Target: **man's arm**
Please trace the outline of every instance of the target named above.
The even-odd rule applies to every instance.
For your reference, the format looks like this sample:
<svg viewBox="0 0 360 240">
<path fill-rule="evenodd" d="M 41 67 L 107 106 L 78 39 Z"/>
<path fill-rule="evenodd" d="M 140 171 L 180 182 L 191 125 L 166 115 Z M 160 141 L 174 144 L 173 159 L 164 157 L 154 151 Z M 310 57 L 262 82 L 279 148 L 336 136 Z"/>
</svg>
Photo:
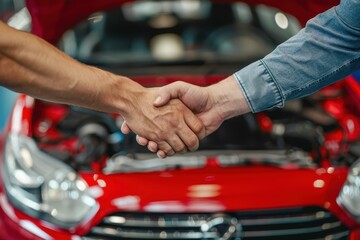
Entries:
<svg viewBox="0 0 360 240">
<path fill-rule="evenodd" d="M 276 107 L 282 107 L 285 101 L 306 96 L 350 74 L 360 68 L 360 0 L 342 0 L 341 4 L 311 19 L 303 30 L 279 46 L 263 59 L 255 62 L 244 68 L 225 80 L 208 88 L 200 88 L 196 86 L 183 83 L 171 84 L 160 89 L 160 100 L 155 104 L 160 107 L 172 98 L 179 98 L 194 111 L 193 104 L 208 98 L 200 97 L 209 95 L 218 100 L 212 101 L 212 106 L 207 108 L 216 110 L 223 106 L 222 114 L 218 114 L 222 119 L 214 119 L 209 114 L 210 120 L 205 122 L 205 129 L 209 127 L 208 123 L 221 122 L 230 117 L 242 114 L 248 111 L 257 112 Z M 157 150 L 157 144 L 144 138 L 138 136 L 138 142 L 142 145 L 148 144 L 148 148 L 153 151 Z M 189 98 L 190 93 L 206 91 L 195 98 Z M 228 91 L 226 95 L 222 94 L 224 90 Z M 237 82 L 238 86 L 233 85 Z"/>
<path fill-rule="evenodd" d="M 195 150 L 198 145 L 198 139 L 203 137 L 203 124 L 178 100 L 160 109 L 154 107 L 152 103 L 156 96 L 155 89 L 147 89 L 125 77 L 119 76 L 79 63 L 43 40 L 31 34 L 15 30 L 0 22 L 0 84 L 17 92 L 25 93 L 34 97 L 55 102 L 81 106 L 100 111 L 120 113 L 135 132 L 160 144 L 161 148 L 169 155 L 186 149 Z"/>
<path fill-rule="evenodd" d="M 27 33 L 15 30 L 0 22 L 0 84 L 17 92 L 25 93 L 32 96 L 42 99 L 69 104 L 77 105 L 102 111 L 115 112 L 119 110 L 126 112 L 126 106 L 130 97 L 127 90 L 136 89 L 136 84 L 128 85 L 130 81 L 124 77 L 114 75 L 96 68 L 90 67 L 82 64 L 76 61 L 43 40 Z M 105 90 L 111 90 L 110 86 L 115 86 L 124 94 L 120 94 L 113 103 L 113 92 Z M 108 98 L 105 98 L 99 94 L 108 92 Z"/>
<path fill-rule="evenodd" d="M 280 45 L 272 52 L 264 58 L 238 71 L 235 75 L 244 94 L 253 112 L 257 112 L 274 107 L 282 107 L 285 101 L 302 97 L 310 94 L 345 77 L 360 68 L 360 0 L 342 0 L 340 5 L 336 6 L 308 21 L 305 28 L 288 40 Z"/>
<path fill-rule="evenodd" d="M 224 81 L 214 85 L 216 95 L 220 95 L 224 88 L 229 89 L 227 100 L 233 108 L 238 108 L 243 105 L 245 99 L 253 113 L 276 107 L 282 107 L 285 101 L 306 96 L 352 73 L 360 68 L 360 0 L 342 0 L 340 5 L 336 6 L 310 20 L 304 29 L 288 40 L 281 44 L 272 52 L 263 58 L 238 71 L 233 75 L 240 87 L 228 88 L 234 83 L 230 81 Z M 177 84 L 159 90 L 163 98 L 158 106 L 165 104 L 168 99 L 176 97 L 183 89 L 183 85 Z M 241 109 L 233 109 L 233 112 L 242 113 Z M 189 106 L 192 102 L 183 102 Z M 223 104 L 220 99 L 218 103 Z"/>
</svg>

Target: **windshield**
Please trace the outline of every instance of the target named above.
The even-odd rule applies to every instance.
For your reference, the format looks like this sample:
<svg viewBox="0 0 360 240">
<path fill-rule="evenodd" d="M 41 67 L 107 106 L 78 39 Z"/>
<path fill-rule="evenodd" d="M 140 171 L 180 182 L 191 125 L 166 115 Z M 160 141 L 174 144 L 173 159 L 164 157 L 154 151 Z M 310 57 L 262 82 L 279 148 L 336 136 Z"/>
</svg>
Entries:
<svg viewBox="0 0 360 240">
<path fill-rule="evenodd" d="M 78 26 L 64 34 L 60 46 L 65 52 L 83 62 L 108 67 L 171 66 L 199 66 L 224 65 L 224 69 L 232 64 L 238 68 L 243 64 L 247 64 L 262 57 L 274 49 L 276 45 L 290 37 L 299 30 L 299 24 L 294 18 L 274 9 L 262 5 L 250 6 L 244 3 L 228 4 L 217 4 L 206 1 L 138 1 L 125 4 L 120 8 L 94 14 Z"/>
</svg>

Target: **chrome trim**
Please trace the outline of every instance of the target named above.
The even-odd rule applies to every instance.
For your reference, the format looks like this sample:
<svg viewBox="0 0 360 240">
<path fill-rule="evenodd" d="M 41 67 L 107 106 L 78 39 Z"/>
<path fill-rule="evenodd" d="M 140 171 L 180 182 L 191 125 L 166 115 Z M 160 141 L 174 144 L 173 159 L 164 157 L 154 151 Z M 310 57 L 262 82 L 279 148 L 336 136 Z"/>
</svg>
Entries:
<svg viewBox="0 0 360 240">
<path fill-rule="evenodd" d="M 266 225 L 280 224 L 301 223 L 307 222 L 316 221 L 329 218 L 331 217 L 331 214 L 327 212 L 321 211 L 316 213 L 308 215 L 302 216 L 296 216 L 276 218 L 272 218 L 254 219 L 245 219 L 241 221 L 243 226 L 252 225 L 261 225 L 268 224 Z"/>
<path fill-rule="evenodd" d="M 108 160 L 105 167 L 102 171 L 106 174 L 117 173 L 144 172 L 163 171 L 163 170 L 180 168 L 182 169 L 197 168 L 201 168 L 205 166 L 206 162 L 206 158 L 202 156 L 198 157 L 193 156 L 193 157 L 189 156 L 189 157 L 184 156 L 170 157 L 165 160 L 157 158 L 141 160 L 131 158 L 127 156 L 123 156 L 119 155 L 121 156 L 116 156 Z"/>
<path fill-rule="evenodd" d="M 159 227 L 157 226 L 166 227 L 176 227 L 180 228 L 191 227 L 200 227 L 207 222 L 206 217 L 207 216 L 191 217 L 186 218 L 172 217 L 170 213 L 168 218 L 160 218 L 156 220 L 148 218 L 149 219 L 142 219 L 138 218 L 126 219 L 126 217 L 120 216 L 111 216 L 105 217 L 103 221 L 104 223 L 118 226 L 123 227 Z M 330 218 L 332 214 L 322 211 L 321 211 L 305 216 L 298 216 L 275 218 L 251 219 L 247 219 L 241 220 L 242 226 L 253 225 L 265 225 L 297 223 L 301 223 L 315 221 Z"/>
<path fill-rule="evenodd" d="M 205 167 L 208 157 L 217 156 L 220 166 L 225 167 L 232 167 L 241 166 L 253 163 L 282 167 L 286 167 L 291 163 L 294 167 L 305 168 L 311 168 L 316 167 L 316 165 L 311 157 L 306 152 L 298 150 L 289 151 L 283 150 L 267 150 L 245 151 L 223 150 L 217 151 L 200 151 L 193 153 L 189 153 L 179 156 L 169 157 L 165 159 L 156 158 L 154 154 L 136 154 L 132 157 L 121 155 L 116 155 L 108 160 L 103 171 L 106 174 L 121 173 L 146 172 L 161 171 L 173 169 L 193 169 Z"/>
<path fill-rule="evenodd" d="M 156 232 L 147 230 L 140 232 L 139 230 L 135 231 L 127 231 L 122 229 L 110 228 L 102 228 L 96 227 L 92 229 L 93 233 L 99 234 L 105 236 L 116 237 L 120 237 L 125 239 L 129 239 L 133 238 L 137 239 L 141 238 L 142 239 L 201 239 L 205 238 L 210 239 L 218 239 L 218 234 L 211 232 L 204 232 L 206 233 L 198 232 L 175 232 L 171 233 L 164 231 L 160 231 Z"/>
<path fill-rule="evenodd" d="M 344 237 L 348 237 L 350 233 L 350 231 L 346 230 L 348 231 L 340 232 L 341 233 L 327 235 L 325 238 L 325 240 L 328 239 L 335 240 L 340 239 L 344 239 Z M 315 240 L 324 240 L 324 238 L 318 238 L 316 239 L 312 239 Z"/>
<path fill-rule="evenodd" d="M 288 164 L 292 164 L 300 168 L 308 168 L 315 167 L 316 165 L 313 160 L 309 155 L 309 154 L 303 151 L 298 150 L 290 151 L 280 151 L 282 150 L 276 151 L 257 150 L 255 151 L 251 151 L 235 152 L 230 155 L 225 155 L 219 154 L 218 156 L 221 166 L 226 167 L 235 166 L 239 166 L 255 162 L 260 164 L 277 166 L 280 167 L 286 166 Z"/>
<path fill-rule="evenodd" d="M 245 238 L 246 237 L 257 237 L 255 238 L 261 237 L 265 237 L 293 235 L 304 234 L 322 232 L 320 231 L 326 230 L 333 229 L 342 225 L 342 223 L 338 221 L 339 222 L 330 223 L 326 223 L 322 225 L 317 227 L 305 228 L 288 229 L 284 230 L 271 230 L 253 231 L 249 231 L 244 233 Z"/>
<path fill-rule="evenodd" d="M 165 227 L 174 227 L 181 228 L 196 227 L 200 227 L 207 222 L 205 218 L 201 219 L 197 219 L 191 218 L 187 219 L 171 218 L 171 220 L 166 220 L 163 218 L 158 218 L 160 219 L 156 221 L 149 219 L 142 219 L 144 220 L 138 219 L 126 219 L 125 217 L 115 216 L 111 216 L 109 217 L 105 217 L 103 221 L 107 224 L 115 225 L 121 227 L 160 227 L 158 226 Z M 124 221 L 116 221 L 116 219 L 124 219 Z"/>
<path fill-rule="evenodd" d="M 32 28 L 32 21 L 31 16 L 27 8 L 25 7 L 24 7 L 13 15 L 7 22 L 8 25 L 16 29 L 28 32 L 30 32 Z"/>
<path fill-rule="evenodd" d="M 304 240 L 331 239 L 344 239 L 350 234 L 350 230 L 339 220 L 329 212 L 324 209 L 317 207 L 306 207 L 304 208 L 299 208 L 228 213 L 221 213 L 217 214 L 207 213 L 155 213 L 149 212 L 135 213 L 127 212 L 114 214 L 106 217 L 101 224 L 92 229 L 90 233 L 83 239 L 183 239 L 195 239 L 208 240 L 212 239 L 225 240 L 232 239 L 237 240 L 264 239 L 290 239 L 293 237 Z"/>
</svg>

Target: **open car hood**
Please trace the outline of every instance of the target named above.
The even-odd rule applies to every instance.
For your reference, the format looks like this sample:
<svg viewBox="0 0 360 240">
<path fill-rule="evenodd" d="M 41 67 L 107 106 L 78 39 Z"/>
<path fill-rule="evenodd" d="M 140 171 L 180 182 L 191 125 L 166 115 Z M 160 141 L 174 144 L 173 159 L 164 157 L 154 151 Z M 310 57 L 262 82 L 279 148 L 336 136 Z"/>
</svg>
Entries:
<svg viewBox="0 0 360 240">
<path fill-rule="evenodd" d="M 128 0 L 105 0 L 101 1 L 97 0 L 58 0 L 54 1 L 42 0 L 27 0 L 27 6 L 32 17 L 33 33 L 52 43 L 56 43 L 65 31 L 94 12 L 100 11 L 116 7 L 126 2 L 132 2 Z M 259 4 L 263 4 L 275 7 L 294 16 L 304 25 L 306 21 L 313 17 L 317 14 L 326 10 L 339 3 L 339 0 L 294 0 L 290 1 L 266 0 L 244 0 L 242 1 L 252 5 Z M 230 0 L 226 2 L 231 2 Z"/>
</svg>

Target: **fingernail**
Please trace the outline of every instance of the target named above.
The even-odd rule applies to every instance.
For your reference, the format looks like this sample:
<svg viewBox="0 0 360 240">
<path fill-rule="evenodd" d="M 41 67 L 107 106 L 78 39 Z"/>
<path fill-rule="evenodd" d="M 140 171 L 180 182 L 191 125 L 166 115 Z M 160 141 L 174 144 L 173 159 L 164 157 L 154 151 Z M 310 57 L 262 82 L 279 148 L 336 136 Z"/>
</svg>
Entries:
<svg viewBox="0 0 360 240">
<path fill-rule="evenodd" d="M 155 99 L 154 103 L 157 104 L 159 104 L 160 103 L 162 98 L 159 96 Z"/>
</svg>

